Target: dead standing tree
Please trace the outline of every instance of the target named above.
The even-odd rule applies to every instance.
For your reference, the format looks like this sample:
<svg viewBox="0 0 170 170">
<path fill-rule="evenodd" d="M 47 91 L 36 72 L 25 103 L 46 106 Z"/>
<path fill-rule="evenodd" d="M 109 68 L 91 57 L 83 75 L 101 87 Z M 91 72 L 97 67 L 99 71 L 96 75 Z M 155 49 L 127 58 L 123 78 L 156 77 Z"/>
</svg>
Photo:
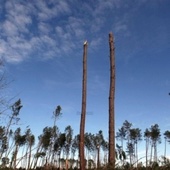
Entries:
<svg viewBox="0 0 170 170">
<path fill-rule="evenodd" d="M 114 169 L 115 165 L 115 119 L 114 106 L 115 88 L 115 53 L 114 55 L 115 50 L 114 45 L 114 41 L 113 34 L 111 33 L 109 33 L 109 37 L 110 55 L 110 83 L 109 100 L 109 159 L 109 167 L 112 169 Z"/>
<path fill-rule="evenodd" d="M 86 99 L 87 83 L 87 45 L 88 45 L 86 40 L 84 43 L 83 60 L 83 73 L 82 90 L 82 109 L 81 114 L 80 131 L 80 139 L 79 148 L 80 164 L 80 168 L 81 170 L 85 170 L 85 166 L 84 149 L 84 140 L 85 124 L 86 108 Z"/>
</svg>

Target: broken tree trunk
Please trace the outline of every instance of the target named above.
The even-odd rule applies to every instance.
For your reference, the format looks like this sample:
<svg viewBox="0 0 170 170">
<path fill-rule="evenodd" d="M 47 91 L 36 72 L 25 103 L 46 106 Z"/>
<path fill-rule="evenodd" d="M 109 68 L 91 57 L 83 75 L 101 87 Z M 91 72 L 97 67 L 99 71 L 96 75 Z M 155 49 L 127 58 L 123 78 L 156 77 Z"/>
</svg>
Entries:
<svg viewBox="0 0 170 170">
<path fill-rule="evenodd" d="M 110 55 L 110 83 L 109 100 L 109 159 L 108 157 L 109 163 L 109 167 L 112 169 L 114 169 L 115 165 L 115 119 L 114 106 L 115 88 L 115 53 L 114 55 L 115 50 L 114 45 L 113 34 L 111 33 L 109 33 L 109 37 Z"/>
<path fill-rule="evenodd" d="M 87 82 L 87 45 L 88 45 L 86 40 L 84 43 L 83 60 L 83 73 L 82 90 L 82 109 L 81 114 L 80 131 L 80 141 L 79 148 L 80 164 L 80 168 L 81 170 L 85 170 L 85 166 L 84 149 L 84 138 L 85 128 L 85 124 L 86 108 L 86 98 Z"/>
</svg>

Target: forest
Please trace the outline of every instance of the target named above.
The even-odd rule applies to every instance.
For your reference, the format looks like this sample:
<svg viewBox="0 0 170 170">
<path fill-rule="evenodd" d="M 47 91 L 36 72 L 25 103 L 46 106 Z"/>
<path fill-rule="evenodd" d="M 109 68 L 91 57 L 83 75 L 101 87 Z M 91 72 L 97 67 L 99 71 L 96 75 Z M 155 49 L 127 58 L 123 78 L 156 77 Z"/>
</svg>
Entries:
<svg viewBox="0 0 170 170">
<path fill-rule="evenodd" d="M 0 169 L 7 169 L 12 170 L 21 169 L 19 170 L 25 169 L 29 170 L 34 169 L 79 169 L 83 170 L 86 169 L 114 169 L 121 170 L 125 169 L 130 170 L 135 169 L 139 170 L 150 169 L 170 169 L 170 160 L 166 154 L 167 144 L 170 144 L 170 131 L 166 130 L 162 135 L 158 124 L 151 125 L 150 127 L 146 127 L 144 132 L 139 128 L 133 127 L 133 121 L 132 123 L 127 120 L 123 121 L 121 127 L 115 133 L 114 106 L 115 76 L 114 55 L 114 47 L 112 34 L 109 34 L 110 56 L 110 76 L 109 105 L 109 138 L 106 139 L 101 129 L 94 134 L 84 131 L 86 107 L 86 66 L 87 42 L 84 42 L 83 63 L 82 111 L 80 125 L 80 134 L 74 134 L 74 129 L 72 129 L 71 125 L 68 125 L 63 132 L 60 131 L 60 127 L 57 126 L 57 119 L 62 115 L 62 106 L 58 105 L 52 114 L 54 123 L 51 127 L 43 127 L 42 132 L 37 138 L 32 132 L 29 126 L 25 129 L 18 128 L 18 123 L 21 121 L 19 116 L 22 111 L 22 100 L 19 99 L 4 110 L 4 101 L 3 96 L 0 96 L 0 118 L 1 122 L 0 131 Z M 0 89 L 2 92 L 6 83 L 4 80 L 4 76 L 3 71 L 1 71 L 0 84 Z M 141 158 L 139 155 L 139 146 L 143 143 L 145 146 L 145 156 Z M 164 143 L 164 154 L 159 156 L 158 147 L 161 142 Z M 7 112 L 5 120 L 3 120 L 3 114 Z"/>
</svg>

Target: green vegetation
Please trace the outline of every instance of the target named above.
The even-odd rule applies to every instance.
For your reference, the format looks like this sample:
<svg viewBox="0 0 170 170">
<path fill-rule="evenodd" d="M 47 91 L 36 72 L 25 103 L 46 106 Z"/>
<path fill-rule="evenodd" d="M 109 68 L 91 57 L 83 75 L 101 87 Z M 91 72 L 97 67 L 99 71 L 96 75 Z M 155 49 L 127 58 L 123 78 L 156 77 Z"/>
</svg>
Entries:
<svg viewBox="0 0 170 170">
<path fill-rule="evenodd" d="M 80 135 L 74 135 L 72 127 L 69 125 L 65 128 L 64 132 L 60 132 L 59 127 L 56 126 L 56 119 L 55 115 L 60 115 L 59 112 L 61 112 L 61 106 L 57 106 L 54 115 L 54 125 L 51 127 L 45 127 L 42 132 L 38 137 L 38 141 L 35 140 L 35 137 L 32 133 L 30 128 L 25 129 L 17 128 L 13 131 L 11 128 L 11 124 L 14 124 L 19 121 L 19 115 L 22 110 L 21 100 L 17 100 L 11 107 L 11 115 L 6 126 L 0 126 L 0 149 L 1 169 L 16 169 L 20 167 L 24 169 L 53 169 L 62 168 L 75 169 L 79 167 L 78 151 L 79 147 L 79 143 Z M 145 130 L 144 132 L 139 128 L 134 128 L 132 124 L 126 120 L 125 120 L 122 125 L 118 130 L 116 134 L 116 138 L 117 142 L 115 150 L 116 150 L 116 169 L 139 169 L 137 170 L 148 169 L 170 169 L 170 160 L 166 157 L 166 153 L 167 143 L 170 143 L 170 131 L 166 130 L 162 136 L 164 136 L 165 147 L 165 151 L 163 156 L 159 155 L 158 157 L 157 148 L 161 141 L 161 136 L 160 129 L 158 124 L 153 125 Z M 108 162 L 108 141 L 104 137 L 102 130 L 100 130 L 95 134 L 88 132 L 85 133 L 85 157 L 86 169 L 96 169 L 98 165 L 98 169 L 114 169 L 107 166 Z M 144 159 L 138 158 L 138 147 L 143 141 L 146 147 Z"/>
</svg>

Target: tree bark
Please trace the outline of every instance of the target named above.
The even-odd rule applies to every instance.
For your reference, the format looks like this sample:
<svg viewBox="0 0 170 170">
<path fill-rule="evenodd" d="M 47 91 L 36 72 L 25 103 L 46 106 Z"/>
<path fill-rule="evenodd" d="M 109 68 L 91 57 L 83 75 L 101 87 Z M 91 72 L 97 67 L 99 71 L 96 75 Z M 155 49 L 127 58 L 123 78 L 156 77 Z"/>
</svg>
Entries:
<svg viewBox="0 0 170 170">
<path fill-rule="evenodd" d="M 80 168 L 81 170 L 85 170 L 85 164 L 84 147 L 84 138 L 85 128 L 85 124 L 86 108 L 86 100 L 87 78 L 87 45 L 88 45 L 86 40 L 84 43 L 83 60 L 83 73 L 82 90 L 82 110 L 81 114 L 80 131 L 80 144 L 79 148 L 80 164 Z"/>
<path fill-rule="evenodd" d="M 115 55 L 114 53 L 115 51 L 113 39 L 113 34 L 111 33 L 109 33 L 109 38 L 110 54 L 110 83 L 109 100 L 109 165 L 114 168 L 115 166 L 115 122 L 114 105 L 115 89 Z"/>
</svg>

